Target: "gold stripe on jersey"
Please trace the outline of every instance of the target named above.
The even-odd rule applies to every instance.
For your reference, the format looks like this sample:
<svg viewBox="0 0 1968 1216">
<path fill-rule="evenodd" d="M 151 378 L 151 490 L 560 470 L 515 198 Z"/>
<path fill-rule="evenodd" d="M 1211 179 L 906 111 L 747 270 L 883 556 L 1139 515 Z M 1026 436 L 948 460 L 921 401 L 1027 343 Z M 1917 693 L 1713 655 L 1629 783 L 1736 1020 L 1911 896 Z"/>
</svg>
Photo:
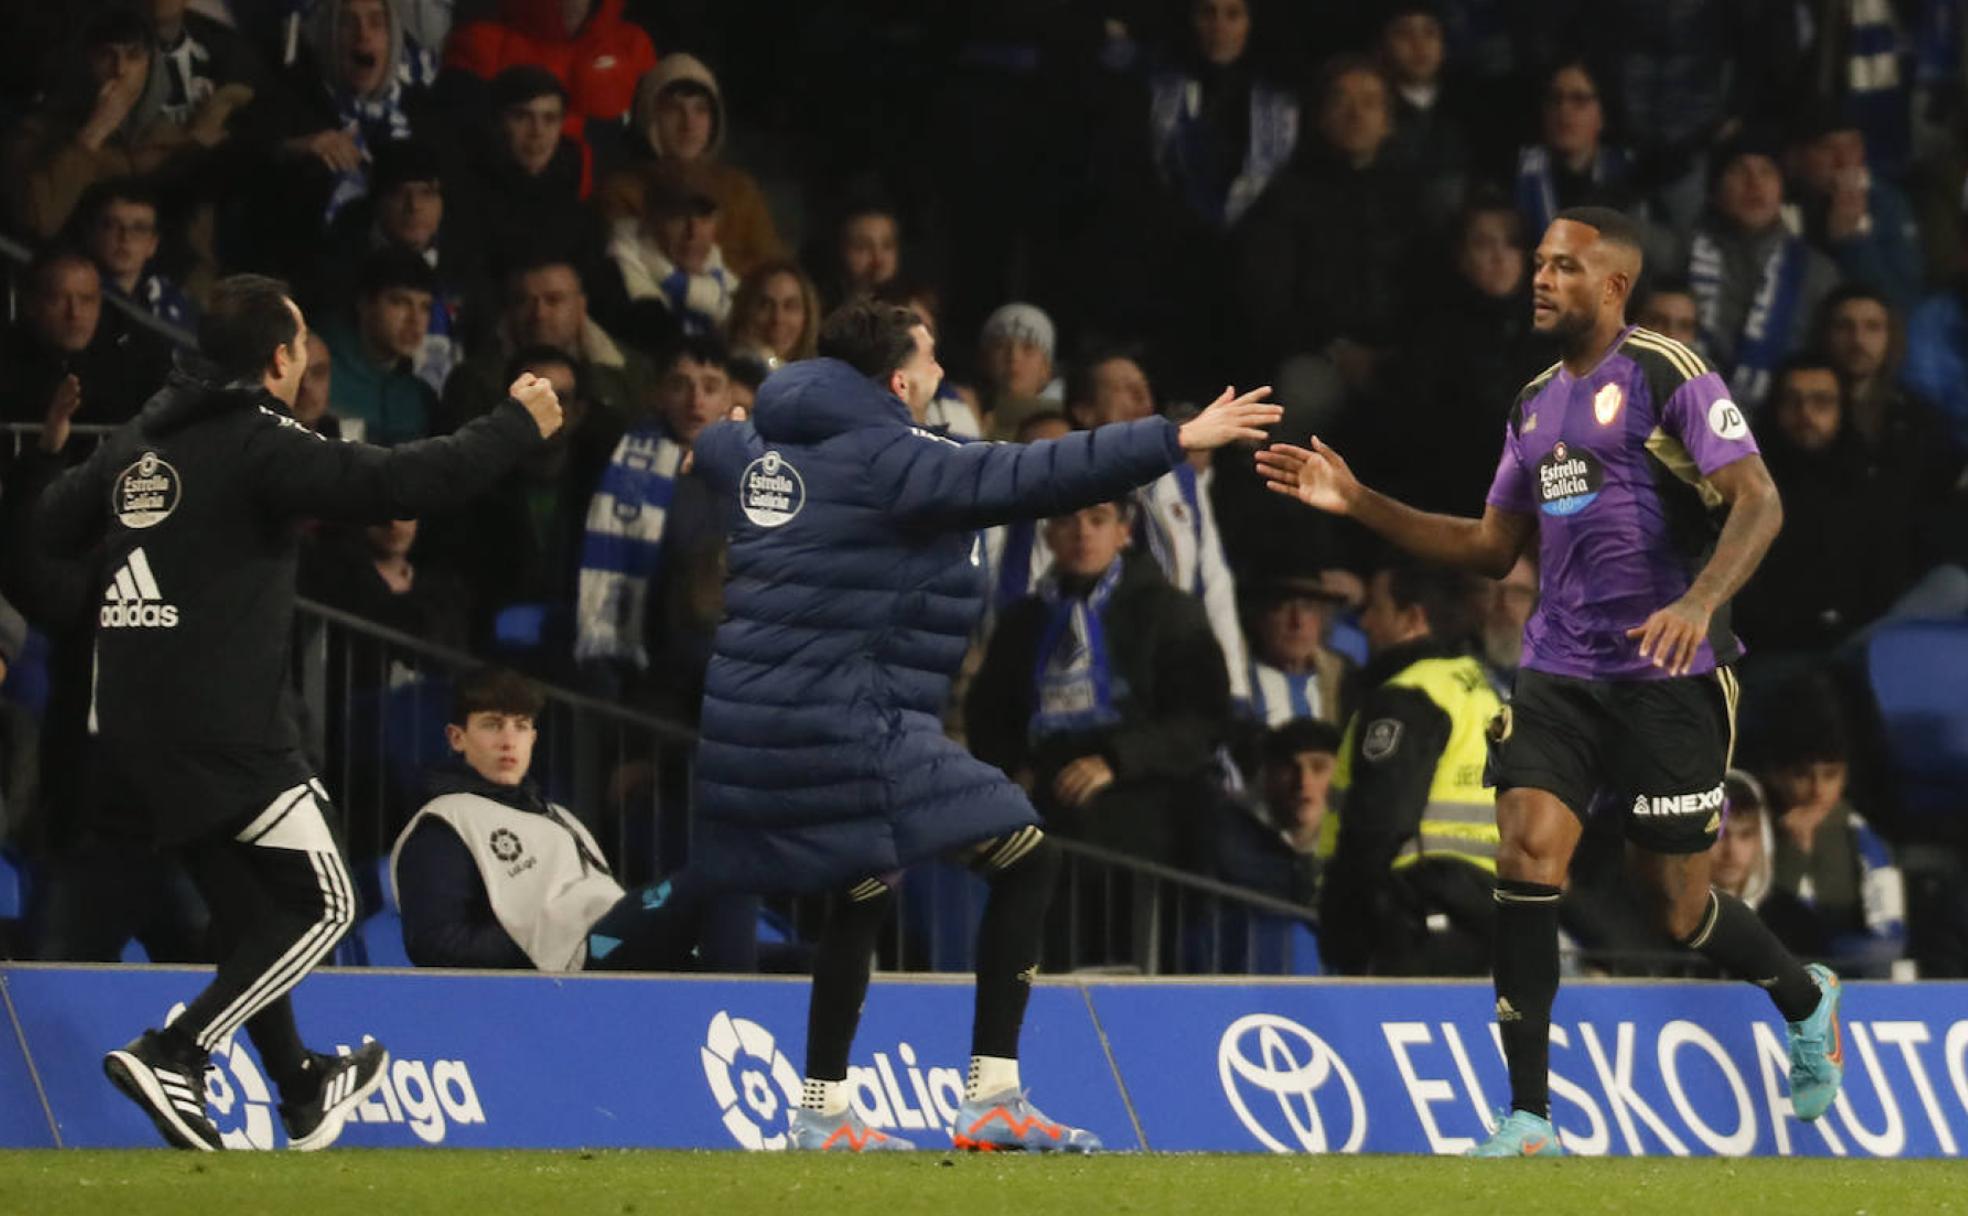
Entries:
<svg viewBox="0 0 1968 1216">
<path fill-rule="evenodd" d="M 1740 696 L 1740 684 L 1733 670 L 1726 666 L 1716 668 L 1716 674 L 1724 696 L 1727 719 L 1728 740 L 1725 758 L 1725 768 L 1732 766 L 1737 739 L 1737 719 Z"/>
<path fill-rule="evenodd" d="M 1519 393 L 1520 398 L 1527 398 L 1533 394 L 1552 378 L 1563 366 L 1562 361 L 1555 363 L 1541 372 L 1530 380 Z"/>
<path fill-rule="evenodd" d="M 1644 442 L 1645 450 L 1654 456 L 1671 473 L 1696 491 L 1704 507 L 1712 511 L 1722 506 L 1725 500 L 1720 490 L 1706 477 L 1700 473 L 1698 465 L 1681 441 L 1657 426 Z"/>
<path fill-rule="evenodd" d="M 1684 370 L 1692 379 L 1711 370 L 1699 354 L 1684 344 L 1648 329 L 1636 328 L 1629 336 L 1629 341 L 1667 356 L 1679 370 Z"/>
<path fill-rule="evenodd" d="M 1636 328 L 1628 337 L 1628 343 L 1664 356 L 1686 379 L 1694 379 L 1704 374 L 1709 370 L 1699 355 L 1681 343 L 1644 328 Z"/>
</svg>

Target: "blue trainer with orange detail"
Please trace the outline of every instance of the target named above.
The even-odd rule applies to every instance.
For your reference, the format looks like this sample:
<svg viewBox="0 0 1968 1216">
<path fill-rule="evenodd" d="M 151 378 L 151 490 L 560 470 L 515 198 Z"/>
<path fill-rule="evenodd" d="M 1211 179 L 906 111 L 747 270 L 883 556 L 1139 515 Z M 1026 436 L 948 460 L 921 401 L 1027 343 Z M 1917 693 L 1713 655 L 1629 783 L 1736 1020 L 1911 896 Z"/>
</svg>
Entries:
<svg viewBox="0 0 1968 1216">
<path fill-rule="evenodd" d="M 1552 1157 L 1565 1155 L 1557 1130 L 1548 1119 L 1525 1111 L 1515 1109 L 1505 1112 L 1499 1109 L 1497 1126 L 1489 1137 L 1464 1154 L 1470 1157 Z"/>
<path fill-rule="evenodd" d="M 1799 1120 L 1813 1121 L 1831 1106 L 1842 1084 L 1843 1044 L 1839 1006 L 1842 999 L 1842 986 L 1836 974 L 1822 964 L 1810 964 L 1806 969 L 1823 994 L 1816 1009 L 1803 1021 L 1787 1023 L 1790 1067 L 1789 1074 L 1792 1107 Z"/>
<path fill-rule="evenodd" d="M 1025 1091 L 1013 1088 L 975 1101 L 965 1101 L 959 1108 L 951 1133 L 956 1149 L 985 1152 L 1093 1153 L 1102 1150 L 1102 1141 L 1091 1132 L 1052 1121 L 1031 1104 Z"/>
<path fill-rule="evenodd" d="M 912 1142 L 869 1126 L 850 1109 L 840 1115 L 830 1116 L 803 1108 L 793 1110 L 790 1132 L 790 1148 L 803 1151 L 838 1152 L 878 1152 L 911 1151 L 916 1147 Z"/>
</svg>

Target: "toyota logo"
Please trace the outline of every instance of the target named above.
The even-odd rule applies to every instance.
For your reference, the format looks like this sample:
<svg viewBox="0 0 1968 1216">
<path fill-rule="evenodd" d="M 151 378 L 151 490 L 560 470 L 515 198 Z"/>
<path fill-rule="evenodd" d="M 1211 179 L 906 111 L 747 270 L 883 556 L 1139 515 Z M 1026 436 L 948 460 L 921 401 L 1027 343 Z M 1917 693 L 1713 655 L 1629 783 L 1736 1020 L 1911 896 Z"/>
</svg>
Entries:
<svg viewBox="0 0 1968 1216">
<path fill-rule="evenodd" d="M 1348 1066 L 1329 1045 L 1299 1023 L 1279 1015 L 1260 1013 L 1242 1016 L 1224 1031 L 1218 1046 L 1219 1075 L 1227 1099 L 1251 1135 L 1273 1152 L 1332 1152 L 1325 1114 L 1336 1113 L 1334 1098 L 1327 1098 L 1327 1111 L 1323 1113 L 1317 1096 L 1336 1073 L 1345 1090 L 1350 1116 L 1347 1135 L 1337 1152 L 1358 1152 L 1368 1129 L 1363 1095 Z M 1275 1133 L 1285 1127 L 1297 1143 L 1287 1143 Z"/>
</svg>

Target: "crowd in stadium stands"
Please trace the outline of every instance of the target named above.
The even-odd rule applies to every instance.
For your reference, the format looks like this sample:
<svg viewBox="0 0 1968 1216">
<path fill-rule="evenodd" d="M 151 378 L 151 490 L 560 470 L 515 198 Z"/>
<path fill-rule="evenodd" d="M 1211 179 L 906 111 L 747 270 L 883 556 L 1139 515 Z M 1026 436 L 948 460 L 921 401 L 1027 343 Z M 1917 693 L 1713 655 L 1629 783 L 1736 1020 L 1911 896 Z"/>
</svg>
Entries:
<svg viewBox="0 0 1968 1216">
<path fill-rule="evenodd" d="M 951 372 L 929 418 L 954 436 L 1025 442 L 1160 411 L 1179 418 L 1229 383 L 1276 385 L 1289 438 L 1317 431 L 1371 484 L 1431 510 L 1478 514 L 1517 389 L 1556 359 L 1530 325 L 1529 256 L 1557 210 L 1610 205 L 1645 224 L 1649 259 L 1634 318 L 1702 353 L 1748 413 L 1785 505 L 1786 529 L 1736 604 L 1746 701 L 1716 879 L 1755 905 L 1793 948 L 1857 974 L 1968 974 L 1968 783 L 1941 810 L 1910 810 L 1867 676 L 1868 645 L 1899 620 L 1968 621 L 1968 0 L 1541 0 L 1370 0 L 1341 4 L 1219 0 L 967 0 L 935 5 L 837 0 L 78 0 L 7 6 L 0 29 L 17 65 L 0 83 L 0 219 L 34 259 L 13 272 L 13 318 L 0 338 L 0 420 L 17 426 L 9 462 L 69 462 L 87 448 L 71 429 L 130 419 L 169 369 L 171 341 L 145 319 L 188 327 L 215 275 L 251 269 L 287 278 L 314 325 L 299 422 L 327 437 L 393 444 L 448 431 L 488 410 L 519 371 L 550 378 L 568 414 L 553 444 L 457 514 L 312 536 L 303 593 L 401 631 L 669 718 L 693 721 L 720 608 L 724 517 L 690 467 L 690 443 L 786 363 L 812 357 L 823 311 L 864 295 L 916 308 Z M 1184 465 L 1130 499 L 986 536 L 989 611 L 950 720 L 977 753 L 1025 784 L 1052 831 L 1317 907 L 1330 891 L 1328 793 L 1344 729 L 1382 642 L 1358 624 L 1385 553 L 1363 532 L 1265 494 L 1244 448 Z M 7 497 L 4 577 L 0 622 L 0 839 L 44 894 L 17 951 L 113 958 L 118 945 L 62 894 L 62 874 L 116 875 L 121 920 L 168 918 L 194 943 L 199 914 L 167 876 L 96 831 L 86 782 L 91 603 L 83 572 L 35 564 L 20 541 L 28 504 Z M 1589 829 L 1564 924 L 1588 966 L 1677 967 L 1623 885 L 1619 836 Z M 1470 581 L 1446 647 L 1479 658 L 1506 697 L 1538 579 L 1528 559 L 1500 583 Z M 1042 693 L 1084 646 L 1101 666 L 1096 713 L 1058 710 Z"/>
</svg>

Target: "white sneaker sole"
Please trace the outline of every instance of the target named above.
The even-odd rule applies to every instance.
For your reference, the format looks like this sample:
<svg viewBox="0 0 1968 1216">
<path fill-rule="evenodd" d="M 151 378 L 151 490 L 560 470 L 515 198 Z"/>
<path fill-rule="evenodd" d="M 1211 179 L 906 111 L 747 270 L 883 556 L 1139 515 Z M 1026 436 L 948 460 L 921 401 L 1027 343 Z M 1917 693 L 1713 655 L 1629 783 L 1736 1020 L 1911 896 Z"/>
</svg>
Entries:
<svg viewBox="0 0 1968 1216">
<path fill-rule="evenodd" d="M 164 1138 L 175 1147 L 195 1151 L 213 1152 L 219 1149 L 193 1133 L 164 1091 L 151 1069 L 132 1053 L 119 1049 L 106 1054 L 103 1068 L 110 1081 L 122 1092 L 142 1107 Z"/>
<path fill-rule="evenodd" d="M 289 1142 L 286 1149 L 297 1152 L 311 1152 L 326 1149 L 335 1143 L 344 1128 L 348 1114 L 371 1095 L 385 1078 L 390 1062 L 389 1054 L 385 1049 L 380 1065 L 367 1083 L 353 1091 L 328 1109 L 322 1121 L 314 1131 L 303 1137 Z"/>
</svg>

